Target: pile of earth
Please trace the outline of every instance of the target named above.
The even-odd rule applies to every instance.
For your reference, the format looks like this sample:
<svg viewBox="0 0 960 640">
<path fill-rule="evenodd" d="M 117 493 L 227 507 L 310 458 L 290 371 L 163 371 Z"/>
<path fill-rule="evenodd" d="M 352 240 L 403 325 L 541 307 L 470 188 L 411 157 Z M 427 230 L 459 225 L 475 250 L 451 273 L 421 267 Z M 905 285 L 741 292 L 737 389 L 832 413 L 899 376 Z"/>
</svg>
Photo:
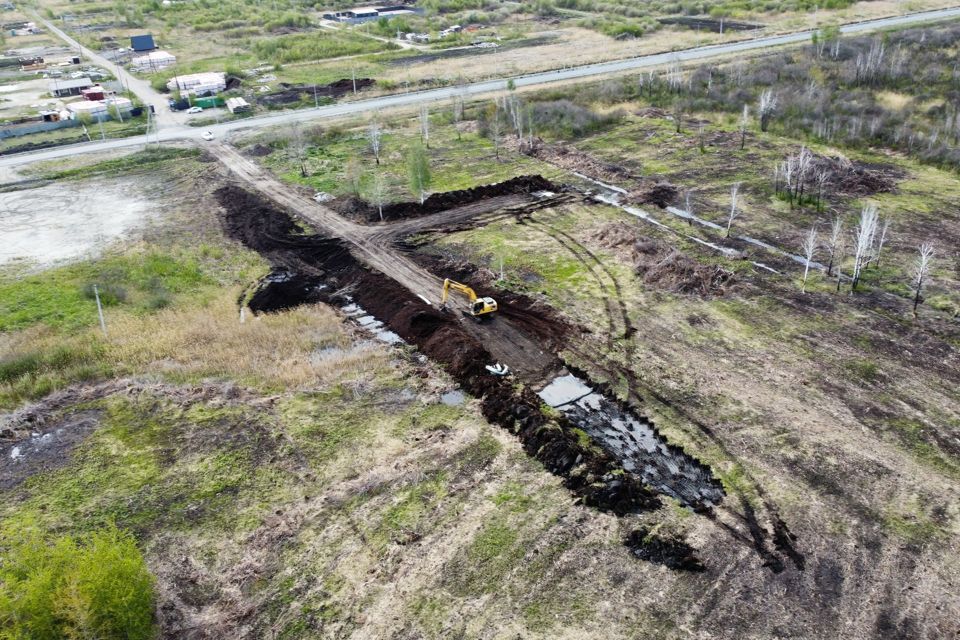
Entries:
<svg viewBox="0 0 960 640">
<path fill-rule="evenodd" d="M 326 85 L 295 85 L 287 83 L 280 83 L 281 90 L 257 97 L 257 102 L 262 105 L 273 106 L 297 103 L 304 99 L 304 97 L 322 99 L 336 99 L 354 90 L 354 81 L 350 79 L 341 79 Z M 355 80 L 356 90 L 360 91 L 371 87 L 375 84 L 375 80 L 368 78 L 359 78 Z"/>
<path fill-rule="evenodd" d="M 631 263 L 635 271 L 645 284 L 654 288 L 670 292 L 703 296 L 721 296 L 728 292 L 735 283 L 735 274 L 725 267 L 715 264 L 703 264 L 664 242 L 641 236 L 628 224 L 621 222 L 607 224 L 591 234 L 590 238 L 602 247 L 612 250 L 622 259 Z"/>
<path fill-rule="evenodd" d="M 267 312 L 313 302 L 355 302 L 431 359 L 441 364 L 468 393 L 480 398 L 483 417 L 515 433 L 527 453 L 564 480 L 565 485 L 586 505 L 623 515 L 661 506 L 659 499 L 637 476 L 623 474 L 617 461 L 607 453 L 579 440 L 575 427 L 562 417 L 548 416 L 541 409 L 541 401 L 532 390 L 509 379 L 490 375 L 484 367 L 494 360 L 482 344 L 461 326 L 456 316 L 434 309 L 391 279 L 363 267 L 339 241 L 315 235 L 304 235 L 289 215 L 263 199 L 231 184 L 214 192 L 222 208 L 221 223 L 226 234 L 266 257 L 275 271 L 259 285 L 250 306 L 255 312 Z"/>
<path fill-rule="evenodd" d="M 539 191 L 559 192 L 562 188 L 537 174 L 517 177 L 495 184 L 479 186 L 467 189 L 432 194 L 422 204 L 418 202 L 402 202 L 383 205 L 383 221 L 415 218 L 444 211 L 499 196 L 533 193 Z M 325 205 L 346 217 L 362 223 L 380 222 L 380 213 L 377 207 L 355 196 L 345 196 L 329 201 Z"/>
<path fill-rule="evenodd" d="M 640 188 L 629 193 L 627 198 L 630 202 L 642 205 L 651 204 L 663 209 L 671 205 L 675 204 L 679 196 L 679 189 L 671 183 L 666 181 L 660 181 L 647 184 Z"/>
<path fill-rule="evenodd" d="M 722 33 L 728 31 L 747 31 L 759 29 L 764 25 L 739 22 L 723 19 L 716 19 L 684 16 L 680 17 L 659 18 L 658 22 L 665 25 L 674 25 L 683 26 L 700 31 L 708 31 L 716 33 Z"/>
<path fill-rule="evenodd" d="M 853 161 L 840 156 L 828 156 L 813 155 L 808 175 L 815 176 L 821 171 L 826 171 L 828 176 L 824 186 L 825 192 L 850 197 L 859 197 L 872 195 L 878 193 L 895 193 L 897 182 L 905 178 L 907 174 L 904 170 L 891 165 Z"/>
<path fill-rule="evenodd" d="M 546 143 L 539 138 L 522 150 L 525 154 L 562 168 L 602 182 L 617 183 L 627 180 L 637 180 L 641 177 L 623 166 L 601 160 L 570 145 Z"/>
</svg>

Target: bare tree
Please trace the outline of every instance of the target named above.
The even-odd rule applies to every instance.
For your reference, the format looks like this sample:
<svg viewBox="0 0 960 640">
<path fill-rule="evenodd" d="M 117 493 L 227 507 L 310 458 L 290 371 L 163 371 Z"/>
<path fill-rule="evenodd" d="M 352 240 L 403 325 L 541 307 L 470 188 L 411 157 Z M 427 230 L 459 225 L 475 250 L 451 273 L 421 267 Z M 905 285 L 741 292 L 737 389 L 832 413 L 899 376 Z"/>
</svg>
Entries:
<svg viewBox="0 0 960 640">
<path fill-rule="evenodd" d="M 863 268 L 869 260 L 877 228 L 878 218 L 877 207 L 872 204 L 867 204 L 862 209 L 859 221 L 854 234 L 854 263 L 851 287 L 851 291 L 855 291 L 859 283 Z"/>
<path fill-rule="evenodd" d="M 815 171 L 815 180 L 818 188 L 817 199 L 817 209 L 818 211 L 822 210 L 822 198 L 824 189 L 830 177 L 830 171 L 828 167 L 822 166 Z"/>
<path fill-rule="evenodd" d="M 370 195 L 372 201 L 377 207 L 380 220 L 382 222 L 384 221 L 383 208 L 385 202 L 387 190 L 386 182 L 383 175 L 380 171 L 377 171 L 372 182 Z"/>
<path fill-rule="evenodd" d="M 810 167 L 812 159 L 812 154 L 806 146 L 803 146 L 796 159 L 797 175 L 797 182 L 796 189 L 798 205 L 802 207 L 802 202 L 805 180 Z"/>
<path fill-rule="evenodd" d="M 511 123 L 518 140 L 518 145 L 522 148 L 523 135 L 524 111 L 522 101 L 516 95 L 512 94 L 505 101 L 506 110 Z"/>
<path fill-rule="evenodd" d="M 740 183 L 739 182 L 732 184 L 731 191 L 731 205 L 726 228 L 726 237 L 730 238 L 730 232 L 733 221 L 739 216 L 739 212 L 737 208 Z"/>
<path fill-rule="evenodd" d="M 488 111 L 488 128 L 491 139 L 494 145 L 496 160 L 500 159 L 499 153 L 500 149 L 502 133 L 502 123 L 500 113 L 499 101 L 494 100 L 492 109 Z"/>
<path fill-rule="evenodd" d="M 876 253 L 874 257 L 875 266 L 879 268 L 881 254 L 887 238 L 889 228 L 891 224 L 891 218 L 887 217 L 880 228 L 880 233 L 877 240 Z"/>
<path fill-rule="evenodd" d="M 358 158 L 354 157 L 349 160 L 345 166 L 344 178 L 350 193 L 355 196 L 359 196 L 361 191 L 362 173 Z"/>
<path fill-rule="evenodd" d="M 760 95 L 758 103 L 758 111 L 760 118 L 761 131 L 766 132 L 768 128 L 770 120 L 777 107 L 778 99 L 771 88 L 767 88 Z"/>
<path fill-rule="evenodd" d="M 739 129 L 741 140 L 741 144 L 740 149 L 743 150 L 745 146 L 745 139 L 749 124 L 749 106 L 744 103 L 739 125 Z"/>
<path fill-rule="evenodd" d="M 678 99 L 673 102 L 673 116 L 675 123 L 676 133 L 681 134 L 683 117 L 686 107 L 685 100 Z"/>
<path fill-rule="evenodd" d="M 834 217 L 831 227 L 828 243 L 827 247 L 829 251 L 829 260 L 827 274 L 828 276 L 832 275 L 833 264 L 840 251 L 843 240 L 843 218 L 839 215 Z"/>
<path fill-rule="evenodd" d="M 691 197 L 693 190 L 688 188 L 685 195 L 685 210 L 688 215 L 688 219 L 687 217 L 688 224 L 692 226 L 693 222 L 693 209 Z"/>
<path fill-rule="evenodd" d="M 918 306 L 921 300 L 922 290 L 929 273 L 932 264 L 934 251 L 933 246 L 928 243 L 924 243 L 919 246 L 919 252 L 914 264 L 913 277 L 915 292 L 914 296 L 913 313 L 916 316 Z"/>
<path fill-rule="evenodd" d="M 382 129 L 378 119 L 378 114 L 375 112 L 368 126 L 367 133 L 367 138 L 376 161 L 376 165 L 380 166 L 380 159 L 382 140 Z"/>
<path fill-rule="evenodd" d="M 291 133 L 289 145 L 289 150 L 298 165 L 302 177 L 307 177 L 306 161 L 307 153 L 307 143 L 305 135 L 301 125 L 298 121 L 291 122 Z"/>
<path fill-rule="evenodd" d="M 427 148 L 429 148 L 430 122 L 429 119 L 429 109 L 427 103 L 421 103 L 420 108 L 420 123 L 421 143 Z"/>
<path fill-rule="evenodd" d="M 457 133 L 458 141 L 462 139 L 460 127 L 460 123 L 462 122 L 464 114 L 464 99 L 462 94 L 453 95 L 452 102 L 452 121 Z"/>
<path fill-rule="evenodd" d="M 817 248 L 817 234 L 816 227 L 814 224 L 804 238 L 802 245 L 804 251 L 805 261 L 805 267 L 801 289 L 804 293 L 808 275 L 809 269 Z"/>
</svg>

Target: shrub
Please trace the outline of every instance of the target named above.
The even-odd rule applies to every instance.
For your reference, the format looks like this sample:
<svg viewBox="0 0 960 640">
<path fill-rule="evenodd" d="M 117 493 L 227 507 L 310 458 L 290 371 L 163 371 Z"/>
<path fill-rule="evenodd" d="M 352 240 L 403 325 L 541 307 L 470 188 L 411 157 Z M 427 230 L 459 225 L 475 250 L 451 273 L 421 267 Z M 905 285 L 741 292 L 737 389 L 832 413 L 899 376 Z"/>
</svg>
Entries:
<svg viewBox="0 0 960 640">
<path fill-rule="evenodd" d="M 154 581 L 132 536 L 112 526 L 76 539 L 70 536 L 63 536 L 48 544 L 35 529 L 4 535 L 5 548 L 0 559 L 0 639 L 58 640 L 65 638 L 122 638 L 133 640 L 153 638 L 153 591 Z"/>
</svg>

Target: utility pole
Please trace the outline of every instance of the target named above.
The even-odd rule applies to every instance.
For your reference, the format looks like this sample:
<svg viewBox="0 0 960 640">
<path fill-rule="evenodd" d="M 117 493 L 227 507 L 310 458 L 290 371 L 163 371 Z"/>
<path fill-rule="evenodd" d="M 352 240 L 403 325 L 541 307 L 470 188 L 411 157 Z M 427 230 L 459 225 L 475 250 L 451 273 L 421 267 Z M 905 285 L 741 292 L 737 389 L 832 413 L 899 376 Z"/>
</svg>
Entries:
<svg viewBox="0 0 960 640">
<path fill-rule="evenodd" d="M 319 105 L 317 93 L 317 87 L 316 80 L 313 87 L 314 96 L 315 100 L 315 108 L 319 109 Z"/>
<path fill-rule="evenodd" d="M 356 78 L 356 71 L 355 67 L 356 66 L 352 67 L 352 73 L 353 93 L 355 94 L 357 93 Z"/>
<path fill-rule="evenodd" d="M 99 126 L 101 134 L 101 139 L 105 141 L 105 135 L 102 118 L 100 118 L 98 114 L 97 120 L 99 125 Z"/>
</svg>

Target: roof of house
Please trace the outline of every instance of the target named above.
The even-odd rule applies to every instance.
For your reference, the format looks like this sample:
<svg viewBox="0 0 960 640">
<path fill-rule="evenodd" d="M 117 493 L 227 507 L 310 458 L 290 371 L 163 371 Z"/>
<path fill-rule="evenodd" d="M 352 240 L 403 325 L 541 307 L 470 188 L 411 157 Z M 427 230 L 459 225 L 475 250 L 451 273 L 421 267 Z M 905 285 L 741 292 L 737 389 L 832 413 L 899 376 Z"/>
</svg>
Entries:
<svg viewBox="0 0 960 640">
<path fill-rule="evenodd" d="M 48 84 L 49 90 L 53 92 L 77 88 L 86 88 L 92 86 L 93 84 L 92 80 L 87 77 L 68 80 L 57 80 Z"/>
<path fill-rule="evenodd" d="M 138 52 L 143 51 L 149 51 L 156 48 L 152 34 L 144 34 L 142 35 L 131 36 L 131 47 L 133 50 Z"/>
</svg>

